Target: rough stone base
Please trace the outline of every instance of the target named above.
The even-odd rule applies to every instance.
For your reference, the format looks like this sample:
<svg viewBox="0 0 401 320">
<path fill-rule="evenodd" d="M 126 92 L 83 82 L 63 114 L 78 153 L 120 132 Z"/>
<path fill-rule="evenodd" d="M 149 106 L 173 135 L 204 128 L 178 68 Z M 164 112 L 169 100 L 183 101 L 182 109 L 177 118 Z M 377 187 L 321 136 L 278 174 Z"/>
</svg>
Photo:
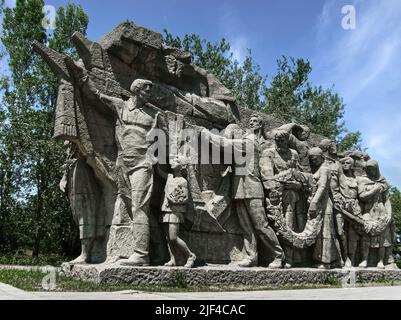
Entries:
<svg viewBox="0 0 401 320">
<path fill-rule="evenodd" d="M 67 263 L 62 265 L 62 272 L 67 276 L 80 280 L 94 282 L 98 284 L 164 285 L 169 286 L 198 286 L 202 287 L 209 286 L 252 286 L 275 287 L 287 285 L 339 285 L 351 287 L 362 283 L 385 282 L 401 281 L 401 270 L 354 269 L 337 269 L 329 270 L 307 269 L 287 269 L 275 270 L 263 268 L 242 268 L 216 265 L 191 269 L 158 267 L 126 267 L 118 265 L 71 265 Z"/>
</svg>

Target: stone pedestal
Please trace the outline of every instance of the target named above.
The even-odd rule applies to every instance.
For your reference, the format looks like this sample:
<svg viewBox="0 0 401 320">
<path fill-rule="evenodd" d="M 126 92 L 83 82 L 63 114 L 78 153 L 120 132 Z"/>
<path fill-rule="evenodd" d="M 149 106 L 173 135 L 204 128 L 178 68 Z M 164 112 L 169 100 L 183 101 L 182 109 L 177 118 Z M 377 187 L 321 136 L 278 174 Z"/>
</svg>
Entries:
<svg viewBox="0 0 401 320">
<path fill-rule="evenodd" d="M 285 269 L 275 270 L 264 268 L 245 268 L 217 265 L 202 267 L 192 269 L 157 267 L 125 267 L 117 264 L 111 265 L 71 265 L 67 263 L 62 266 L 62 272 L 66 275 L 75 279 L 110 285 L 121 284 L 144 285 L 186 286 L 204 287 L 209 286 L 241 286 L 272 287 L 314 285 L 339 285 L 352 287 L 360 284 L 392 282 L 401 281 L 401 270 L 354 269 L 335 269 L 329 270 L 307 269 Z"/>
</svg>

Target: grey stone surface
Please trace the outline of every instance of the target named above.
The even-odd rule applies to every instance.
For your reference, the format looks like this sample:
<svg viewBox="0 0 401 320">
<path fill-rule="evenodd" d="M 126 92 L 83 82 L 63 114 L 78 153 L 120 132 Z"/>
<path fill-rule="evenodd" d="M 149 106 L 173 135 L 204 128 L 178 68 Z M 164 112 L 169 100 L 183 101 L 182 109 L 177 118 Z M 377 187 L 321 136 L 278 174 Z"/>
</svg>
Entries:
<svg viewBox="0 0 401 320">
<path fill-rule="evenodd" d="M 345 265 L 375 266 L 380 269 L 395 267 L 392 251 L 394 240 L 394 225 L 387 192 L 388 184 L 380 174 L 379 166 L 364 152 L 338 154 L 334 142 L 312 133 L 307 127 L 293 123 L 288 124 L 267 114 L 253 112 L 250 106 L 238 106 L 232 92 L 208 71 L 192 64 L 190 53 L 163 45 L 161 34 L 129 22 L 123 22 L 97 43 L 76 32 L 71 38 L 81 59 L 75 61 L 38 43 L 33 46 L 60 79 L 55 124 L 55 137 L 66 141 L 67 153 L 64 176 L 60 185 L 69 197 L 74 217 L 80 228 L 82 251 L 75 263 L 87 262 L 96 263 L 124 258 L 126 264 L 143 266 L 168 264 L 192 266 L 196 255 L 198 263 L 238 263 L 242 266 L 267 265 L 271 267 L 316 266 L 327 269 Z M 217 272 L 213 276 L 216 281 L 249 281 L 254 276 L 260 281 L 292 282 L 291 273 L 262 272 L 255 274 Z M 226 155 L 226 145 L 246 157 L 246 164 L 235 158 L 216 160 L 216 155 Z M 145 273 L 160 282 L 172 277 L 167 269 L 155 276 L 154 269 L 142 269 L 139 273 L 146 278 Z M 186 196 L 185 204 L 178 202 L 168 195 L 172 185 L 179 185 Z M 117 277 L 130 279 L 129 270 L 122 268 L 112 272 L 106 268 L 101 279 Z M 184 170 L 178 176 L 172 160 L 179 154 L 188 160 Z M 159 146 L 158 157 L 147 154 L 155 145 L 147 137 L 157 133 Z M 197 269 L 185 272 L 193 282 L 206 275 Z M 308 273 L 305 281 L 323 281 L 325 273 Z M 339 161 L 345 155 L 354 161 L 353 168 L 344 168 Z M 213 129 L 224 130 L 223 134 L 209 134 L 210 142 L 200 135 L 208 133 Z M 95 267 L 84 271 L 88 278 L 99 277 Z M 227 136 L 233 127 L 240 132 L 239 137 Z M 215 151 L 208 155 L 204 149 Z M 356 240 L 364 240 L 355 247 Z"/>
<path fill-rule="evenodd" d="M 391 286 L 352 288 L 326 289 L 311 289 L 256 291 L 214 292 L 187 292 L 175 293 L 171 292 L 167 293 L 163 292 L 154 293 L 137 291 L 101 292 L 25 292 L 6 285 L 0 284 L 0 300 L 134 300 L 138 301 L 149 300 L 160 300 L 161 305 L 164 301 L 185 300 L 222 300 L 233 301 L 256 300 L 401 300 L 401 286 Z"/>
<path fill-rule="evenodd" d="M 128 284 L 141 285 L 154 284 L 176 286 L 184 285 L 193 286 L 241 286 L 278 287 L 288 285 L 305 285 L 312 284 L 353 286 L 353 278 L 355 281 L 355 285 L 382 282 L 392 282 L 401 281 L 401 270 L 378 270 L 373 268 L 365 269 L 338 269 L 326 270 L 293 268 L 280 270 L 264 268 L 242 268 L 233 266 L 219 265 L 200 267 L 193 269 L 157 267 L 129 267 L 121 266 L 117 263 L 112 265 L 77 265 L 63 264 L 62 271 L 65 275 L 85 281 L 89 281 L 101 284 Z"/>
</svg>

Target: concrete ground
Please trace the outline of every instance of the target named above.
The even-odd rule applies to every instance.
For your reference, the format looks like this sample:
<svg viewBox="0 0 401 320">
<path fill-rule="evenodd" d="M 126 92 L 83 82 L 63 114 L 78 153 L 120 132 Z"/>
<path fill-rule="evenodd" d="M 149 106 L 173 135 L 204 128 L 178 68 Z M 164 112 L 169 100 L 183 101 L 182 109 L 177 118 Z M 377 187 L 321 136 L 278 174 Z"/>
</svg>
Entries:
<svg viewBox="0 0 401 320">
<path fill-rule="evenodd" d="M 128 291 L 109 293 L 102 292 L 84 293 L 42 292 L 33 293 L 31 292 L 26 292 L 4 284 L 0 284 L 0 300 L 401 300 L 401 286 L 353 288 L 333 289 L 282 290 L 241 292 L 205 292 L 197 293 L 193 292 L 183 293 L 151 293 L 132 291 Z"/>
</svg>

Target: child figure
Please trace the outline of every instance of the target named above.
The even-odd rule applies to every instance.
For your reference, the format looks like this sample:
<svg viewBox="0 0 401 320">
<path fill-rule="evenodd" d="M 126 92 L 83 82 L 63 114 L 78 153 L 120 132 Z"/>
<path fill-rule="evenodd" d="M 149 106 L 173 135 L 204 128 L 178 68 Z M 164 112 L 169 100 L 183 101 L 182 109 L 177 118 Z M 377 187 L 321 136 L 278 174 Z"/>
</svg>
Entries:
<svg viewBox="0 0 401 320">
<path fill-rule="evenodd" d="M 181 251 L 186 256 L 187 260 L 185 266 L 187 268 L 192 268 L 196 259 L 195 253 L 191 252 L 187 245 L 179 236 L 180 225 L 184 223 L 184 216 L 187 210 L 188 196 L 188 181 L 182 176 L 183 162 L 182 158 L 176 157 L 171 162 L 171 168 L 174 174 L 168 174 L 165 190 L 165 195 L 161 210 L 162 210 L 162 214 L 161 221 L 164 225 L 164 229 L 168 244 L 168 247 L 170 255 L 170 261 L 164 265 L 167 266 L 176 266 L 176 259 L 177 253 Z"/>
<path fill-rule="evenodd" d="M 273 221 L 280 221 L 280 217 L 281 219 L 283 215 L 282 205 L 283 207 L 282 201 L 282 197 L 280 191 L 274 188 L 270 193 L 268 198 L 266 198 L 266 203 L 267 217 Z M 293 259 L 294 253 L 292 246 L 287 243 L 283 239 L 279 234 L 278 238 L 283 248 L 285 255 L 285 265 L 284 267 L 288 269 L 292 267 L 293 263 Z M 286 223 L 285 219 L 283 223 Z"/>
</svg>

